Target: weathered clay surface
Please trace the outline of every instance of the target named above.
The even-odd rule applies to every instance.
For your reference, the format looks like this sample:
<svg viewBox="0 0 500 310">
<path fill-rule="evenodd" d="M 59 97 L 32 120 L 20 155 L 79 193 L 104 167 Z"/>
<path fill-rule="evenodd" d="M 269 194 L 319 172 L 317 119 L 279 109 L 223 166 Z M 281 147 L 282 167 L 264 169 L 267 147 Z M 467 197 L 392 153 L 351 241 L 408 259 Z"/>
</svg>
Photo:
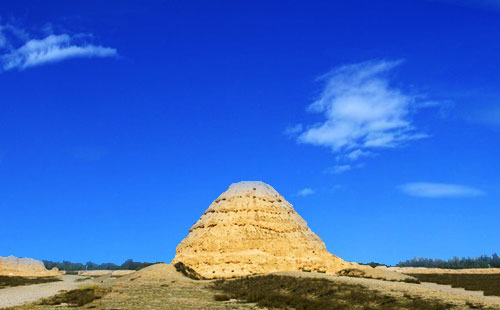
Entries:
<svg viewBox="0 0 500 310">
<path fill-rule="evenodd" d="M 190 267 L 205 278 L 233 277 L 282 271 L 304 271 L 323 272 L 332 274 L 351 265 L 327 251 L 325 245 L 320 238 L 309 229 L 306 223 L 294 209 L 292 205 L 272 187 L 262 182 L 241 182 L 234 184 L 214 201 L 190 230 L 188 236 L 178 245 L 175 257 L 171 264 L 181 262 Z"/>
<path fill-rule="evenodd" d="M 51 270 L 47 270 L 42 262 L 34 259 L 28 258 L 18 258 L 13 256 L 5 257 L 0 257 L 0 275 L 5 276 L 15 276 L 34 277 L 57 276 L 61 274 L 56 267 Z"/>
</svg>

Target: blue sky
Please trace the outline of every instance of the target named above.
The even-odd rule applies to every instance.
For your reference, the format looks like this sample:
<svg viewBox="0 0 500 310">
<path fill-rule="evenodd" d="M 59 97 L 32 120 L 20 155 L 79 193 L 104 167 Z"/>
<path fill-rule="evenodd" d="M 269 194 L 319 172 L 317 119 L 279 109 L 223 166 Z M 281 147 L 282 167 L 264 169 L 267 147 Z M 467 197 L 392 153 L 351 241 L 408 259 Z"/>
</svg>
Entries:
<svg viewBox="0 0 500 310">
<path fill-rule="evenodd" d="M 393 263 L 414 257 L 476 256 L 500 251 L 500 160 L 500 2 L 494 1 L 313 1 L 216 1 L 49 1 L 13 1 L 0 4 L 0 256 L 14 255 L 54 260 L 121 262 L 129 258 L 144 261 L 171 261 L 177 245 L 210 203 L 232 183 L 243 180 L 261 180 L 272 185 L 289 200 L 332 252 L 349 261 Z"/>
</svg>

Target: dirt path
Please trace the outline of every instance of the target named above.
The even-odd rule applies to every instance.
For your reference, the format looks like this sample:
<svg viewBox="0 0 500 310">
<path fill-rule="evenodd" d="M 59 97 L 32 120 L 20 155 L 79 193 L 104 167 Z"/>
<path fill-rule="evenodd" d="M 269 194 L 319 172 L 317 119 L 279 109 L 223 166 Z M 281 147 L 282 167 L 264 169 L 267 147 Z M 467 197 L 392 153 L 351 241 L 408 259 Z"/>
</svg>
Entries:
<svg viewBox="0 0 500 310">
<path fill-rule="evenodd" d="M 70 290 L 76 288 L 86 282 L 75 282 L 75 280 L 81 277 L 74 275 L 65 275 L 61 277 L 62 281 L 55 282 L 14 287 L 0 289 L 0 308 L 15 306 L 30 302 L 33 302 L 39 299 L 54 295 L 61 290 Z"/>
</svg>

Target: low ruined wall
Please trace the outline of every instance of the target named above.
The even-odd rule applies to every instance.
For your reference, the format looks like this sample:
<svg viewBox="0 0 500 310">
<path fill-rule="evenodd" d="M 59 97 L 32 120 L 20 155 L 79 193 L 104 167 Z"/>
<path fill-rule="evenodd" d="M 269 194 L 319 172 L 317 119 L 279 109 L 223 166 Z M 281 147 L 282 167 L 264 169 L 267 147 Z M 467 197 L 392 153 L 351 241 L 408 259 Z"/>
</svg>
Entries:
<svg viewBox="0 0 500 310">
<path fill-rule="evenodd" d="M 47 270 L 42 262 L 34 259 L 28 258 L 18 258 L 13 256 L 5 257 L 0 257 L 0 276 L 12 276 L 35 277 L 58 276 L 62 274 L 56 267 L 51 270 Z"/>
</svg>

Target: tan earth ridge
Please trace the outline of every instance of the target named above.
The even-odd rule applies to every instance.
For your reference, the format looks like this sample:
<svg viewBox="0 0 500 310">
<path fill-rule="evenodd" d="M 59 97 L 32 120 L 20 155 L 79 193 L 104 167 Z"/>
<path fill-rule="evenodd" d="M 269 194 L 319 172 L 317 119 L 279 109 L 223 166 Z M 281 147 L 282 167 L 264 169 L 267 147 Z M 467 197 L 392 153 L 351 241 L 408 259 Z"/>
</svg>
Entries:
<svg viewBox="0 0 500 310">
<path fill-rule="evenodd" d="M 0 256 L 0 276 L 15 276 L 34 277 L 57 276 L 62 274 L 56 267 L 51 270 L 47 270 L 42 262 L 31 258 L 18 258 L 13 256 L 3 257 Z"/>
</svg>

